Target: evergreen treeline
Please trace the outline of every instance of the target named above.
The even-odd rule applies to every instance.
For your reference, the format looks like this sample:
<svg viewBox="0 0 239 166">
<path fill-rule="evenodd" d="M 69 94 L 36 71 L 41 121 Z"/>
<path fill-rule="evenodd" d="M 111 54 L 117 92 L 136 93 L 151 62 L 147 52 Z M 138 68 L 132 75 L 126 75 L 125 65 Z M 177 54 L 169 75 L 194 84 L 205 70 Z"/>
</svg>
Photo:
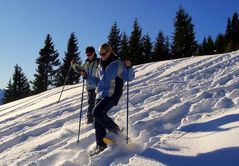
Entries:
<svg viewBox="0 0 239 166">
<path fill-rule="evenodd" d="M 195 32 L 192 17 L 180 6 L 174 19 L 174 33 L 170 39 L 163 31 L 159 31 L 154 41 L 151 38 L 148 33 L 144 35 L 141 26 L 136 18 L 133 23 L 132 30 L 129 36 L 124 32 L 122 34 L 117 22 L 114 22 L 109 32 L 108 39 L 108 43 L 112 45 L 114 52 L 122 59 L 130 59 L 134 65 L 157 61 L 188 57 L 196 55 L 206 55 L 218 53 L 223 53 L 233 51 L 239 49 L 239 20 L 237 12 L 233 14 L 232 18 L 228 18 L 227 24 L 225 32 L 218 35 L 214 41 L 210 35 L 204 38 L 202 43 L 198 43 L 195 38 Z M 19 99 L 30 95 L 31 94 L 37 94 L 47 90 L 48 89 L 54 87 L 62 86 L 69 71 L 69 75 L 67 85 L 79 83 L 79 75 L 71 70 L 70 65 L 71 60 L 74 59 L 76 62 L 81 63 L 80 54 L 78 48 L 78 40 L 75 34 L 71 33 L 67 46 L 67 49 L 61 64 L 58 51 L 56 50 L 51 36 L 48 34 L 45 39 L 43 48 L 39 50 L 39 55 L 36 61 L 37 66 L 35 78 L 32 82 L 32 92 L 28 81 L 20 66 L 16 65 L 14 73 L 5 90 L 5 96 L 4 101 L 5 103 Z"/>
<path fill-rule="evenodd" d="M 16 64 L 14 68 L 14 72 L 11 79 L 9 81 L 6 89 L 4 89 L 4 94 L 3 103 L 6 103 L 20 99 L 30 96 L 31 92 L 30 87 L 30 85 L 27 78 L 22 70 L 22 68 Z"/>
<path fill-rule="evenodd" d="M 203 40 L 203 42 L 199 45 L 198 50 L 198 54 L 196 55 L 208 55 L 218 53 L 222 53 L 234 51 L 239 49 L 239 22 L 238 13 L 234 13 L 232 17 L 233 18 L 228 18 L 227 23 L 226 29 L 225 33 L 222 33 L 218 34 L 215 40 L 212 39 L 210 35 L 206 38 L 206 36 Z"/>
</svg>

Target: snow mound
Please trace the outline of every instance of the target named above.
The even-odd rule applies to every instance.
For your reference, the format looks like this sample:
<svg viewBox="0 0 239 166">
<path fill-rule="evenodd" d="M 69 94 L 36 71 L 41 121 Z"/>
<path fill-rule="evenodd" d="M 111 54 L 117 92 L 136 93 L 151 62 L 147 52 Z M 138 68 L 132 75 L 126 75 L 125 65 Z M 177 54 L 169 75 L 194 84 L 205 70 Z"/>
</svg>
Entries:
<svg viewBox="0 0 239 166">
<path fill-rule="evenodd" d="M 80 139 L 80 143 L 76 144 L 77 138 L 81 91 L 82 85 L 67 86 L 62 97 L 62 101 L 58 104 L 56 103 L 62 87 L 56 88 L 40 94 L 0 106 L 0 166 L 14 165 L 41 166 L 80 166 L 84 165 L 101 166 L 133 166 L 142 165 L 153 166 L 158 165 L 183 166 L 192 165 L 196 166 L 203 165 L 217 165 L 222 166 L 239 165 L 239 91 L 239 51 L 230 53 L 208 56 L 194 57 L 141 65 L 135 67 L 136 79 L 130 83 L 130 99 L 129 108 L 130 136 L 134 146 L 130 145 L 122 145 L 110 146 L 102 153 L 93 157 L 88 156 L 89 151 L 95 147 L 95 139 L 93 125 L 86 125 L 87 95 L 84 96 L 83 119 Z M 124 93 L 118 105 L 111 110 L 109 114 L 120 126 L 125 127 L 126 105 L 126 94 Z"/>
</svg>

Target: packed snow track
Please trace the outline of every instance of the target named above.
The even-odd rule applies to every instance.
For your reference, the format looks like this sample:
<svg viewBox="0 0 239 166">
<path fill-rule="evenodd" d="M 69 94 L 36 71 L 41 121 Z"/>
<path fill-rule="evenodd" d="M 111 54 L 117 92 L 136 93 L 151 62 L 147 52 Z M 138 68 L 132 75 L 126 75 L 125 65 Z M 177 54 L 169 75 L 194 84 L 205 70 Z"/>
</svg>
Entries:
<svg viewBox="0 0 239 166">
<path fill-rule="evenodd" d="M 130 132 L 130 139 L 138 146 L 128 150 L 125 146 L 110 146 L 102 153 L 89 159 L 88 152 L 95 147 L 95 138 L 93 126 L 86 124 L 87 96 L 84 96 L 82 131 L 79 144 L 77 144 L 78 121 L 80 108 L 81 84 L 66 87 L 60 103 L 56 104 L 62 87 L 53 89 L 37 95 L 4 105 L 0 106 L 0 166 L 18 165 L 37 166 L 81 166 L 85 165 L 100 166 L 135 166 L 140 165 L 151 166 L 162 165 L 177 166 L 198 165 L 239 166 L 239 51 L 225 54 L 195 57 L 146 64 L 135 67 L 136 79 L 130 83 L 129 112 Z M 124 93 L 118 105 L 111 110 L 109 114 L 121 127 L 125 127 L 126 117 L 126 94 Z"/>
</svg>

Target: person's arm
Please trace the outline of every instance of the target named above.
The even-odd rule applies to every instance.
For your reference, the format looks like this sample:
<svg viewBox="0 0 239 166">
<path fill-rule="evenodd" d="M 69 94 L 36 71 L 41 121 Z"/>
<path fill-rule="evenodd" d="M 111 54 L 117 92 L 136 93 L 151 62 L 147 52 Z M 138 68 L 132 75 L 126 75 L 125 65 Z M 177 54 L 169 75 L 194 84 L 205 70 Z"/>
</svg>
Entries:
<svg viewBox="0 0 239 166">
<path fill-rule="evenodd" d="M 132 81 L 135 77 L 135 73 L 133 67 L 131 65 L 131 61 L 127 60 L 126 59 L 125 64 L 121 63 L 119 71 L 119 76 L 125 81 Z"/>
<path fill-rule="evenodd" d="M 81 74 L 82 71 L 86 71 L 85 70 L 84 66 L 80 66 L 82 65 L 75 63 L 71 65 L 73 66 L 71 67 L 75 70 L 74 71 L 80 74 Z"/>
<path fill-rule="evenodd" d="M 89 84 L 93 84 L 97 85 L 99 82 L 99 78 L 91 76 L 92 75 L 87 75 L 87 82 L 91 83 Z"/>
<path fill-rule="evenodd" d="M 133 68 L 131 67 L 131 63 L 130 61 L 128 65 L 127 63 L 128 67 L 128 70 L 125 65 L 126 64 L 121 63 L 121 61 L 117 61 L 119 62 L 114 62 L 114 64 L 111 64 L 111 65 L 106 71 L 102 79 L 107 79 L 105 80 L 110 81 L 114 79 L 118 76 L 125 81 L 132 81 L 134 79 L 135 75 Z"/>
<path fill-rule="evenodd" d="M 99 76 L 99 69 L 97 69 L 96 73 L 96 77 L 95 77 L 91 75 L 87 75 L 87 83 L 88 81 L 91 85 L 92 84 L 98 85 L 100 79 Z"/>
<path fill-rule="evenodd" d="M 124 67 L 124 69 L 122 73 L 122 79 L 126 81 L 132 81 L 135 77 L 135 73 L 133 67 L 127 67 L 129 68 Z"/>
<path fill-rule="evenodd" d="M 106 67 L 108 68 L 106 69 L 104 74 L 102 80 L 110 81 L 114 79 L 118 76 L 119 71 L 119 67 L 120 63 L 116 62 L 112 62 L 114 63 L 109 65 L 111 66 Z"/>
</svg>

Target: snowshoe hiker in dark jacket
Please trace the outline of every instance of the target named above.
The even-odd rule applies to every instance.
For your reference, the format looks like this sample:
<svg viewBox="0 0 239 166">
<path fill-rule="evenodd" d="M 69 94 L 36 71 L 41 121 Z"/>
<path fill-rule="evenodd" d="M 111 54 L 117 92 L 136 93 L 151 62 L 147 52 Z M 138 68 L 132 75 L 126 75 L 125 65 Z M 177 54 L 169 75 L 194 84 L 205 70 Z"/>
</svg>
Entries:
<svg viewBox="0 0 239 166">
<path fill-rule="evenodd" d="M 96 89 L 96 104 L 93 110 L 94 123 L 96 138 L 96 142 L 97 146 L 96 150 L 91 153 L 91 156 L 95 155 L 99 153 L 104 150 L 108 146 L 104 143 L 103 139 L 106 135 L 106 129 L 110 131 L 115 133 L 120 132 L 119 126 L 107 115 L 107 112 L 113 107 L 117 105 L 119 101 L 123 91 L 123 86 L 125 81 L 130 81 L 134 79 L 135 74 L 133 69 L 129 60 L 125 60 L 125 63 L 117 57 L 114 53 L 111 46 L 108 44 L 103 44 L 100 48 L 100 54 L 101 58 L 100 60 L 100 64 L 97 71 L 97 78 L 93 81 L 98 81 L 98 85 Z"/>
<path fill-rule="evenodd" d="M 98 83 L 90 80 L 88 79 L 92 79 L 96 78 L 96 72 L 98 67 L 99 61 L 98 57 L 97 59 L 97 53 L 96 55 L 94 47 L 90 46 L 86 48 L 86 54 L 87 58 L 84 65 L 82 66 L 81 66 L 78 64 L 74 63 L 74 61 L 73 60 L 72 65 L 74 70 L 82 75 L 82 77 L 86 79 L 86 87 L 88 94 L 88 107 L 87 118 L 87 122 L 88 124 L 93 123 L 93 118 L 92 111 L 95 105 L 95 101 L 96 95 L 95 90 L 97 86 Z"/>
</svg>

